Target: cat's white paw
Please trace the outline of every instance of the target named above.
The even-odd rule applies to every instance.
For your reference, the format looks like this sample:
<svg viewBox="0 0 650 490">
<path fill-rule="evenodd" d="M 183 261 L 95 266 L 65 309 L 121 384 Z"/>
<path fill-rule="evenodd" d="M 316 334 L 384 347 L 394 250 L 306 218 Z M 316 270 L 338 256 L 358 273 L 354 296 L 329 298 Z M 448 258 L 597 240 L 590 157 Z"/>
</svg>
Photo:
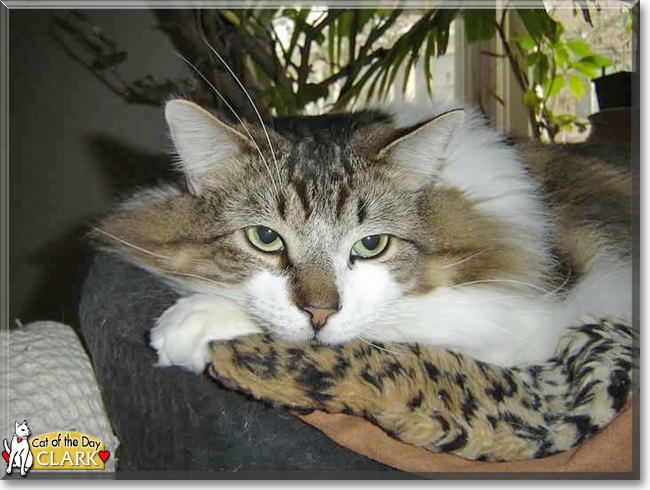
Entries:
<svg viewBox="0 0 650 490">
<path fill-rule="evenodd" d="M 199 374 L 211 360 L 209 342 L 217 340 L 226 340 L 245 335 L 261 333 L 262 331 L 239 306 L 225 299 L 209 295 L 196 295 L 180 299 L 160 316 L 151 332 L 151 344 L 158 354 L 158 366 L 179 366 Z"/>
</svg>

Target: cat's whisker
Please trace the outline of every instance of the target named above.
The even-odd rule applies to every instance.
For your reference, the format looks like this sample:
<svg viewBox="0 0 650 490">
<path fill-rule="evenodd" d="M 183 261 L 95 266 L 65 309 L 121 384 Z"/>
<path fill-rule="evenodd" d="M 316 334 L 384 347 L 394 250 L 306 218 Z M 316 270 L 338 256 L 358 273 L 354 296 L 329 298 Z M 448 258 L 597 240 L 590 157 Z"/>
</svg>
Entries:
<svg viewBox="0 0 650 490">
<path fill-rule="evenodd" d="M 457 262 L 443 266 L 444 269 L 454 267 L 466 262 L 483 254 L 487 252 L 493 250 L 489 248 L 480 251 L 469 256 Z"/>
<path fill-rule="evenodd" d="M 221 62 L 231 75 L 243 91 L 250 103 L 258 118 L 267 140 L 275 165 L 280 183 L 282 181 L 279 166 L 274 149 L 271 142 L 270 137 L 260 113 L 249 93 L 232 69 L 219 53 L 212 46 L 205 37 L 201 38 L 206 45 L 215 55 Z"/>
<path fill-rule="evenodd" d="M 382 319 L 386 316 L 390 314 L 390 309 L 388 305 L 381 306 L 378 306 L 370 313 L 363 315 L 357 316 L 355 320 L 357 324 L 361 325 L 361 330 L 367 333 L 376 334 L 381 334 L 381 329 L 373 325 L 383 325 Z"/>
<path fill-rule="evenodd" d="M 380 331 L 377 327 L 366 324 L 364 326 L 364 324 L 367 319 L 362 317 L 358 319 L 358 322 L 362 325 L 361 330 L 362 330 L 367 333 L 375 334 L 380 332 Z"/>
<path fill-rule="evenodd" d="M 231 291 L 227 289 L 218 289 L 214 289 L 206 290 L 202 290 L 197 293 L 206 296 L 214 296 L 218 298 L 225 298 L 237 302 L 247 302 L 248 298 L 239 294 L 239 293 Z M 207 280 L 206 278 L 197 278 L 198 279 L 202 279 Z M 173 275 L 173 270 L 169 272 Z M 184 275 L 183 273 L 179 275 Z"/>
<path fill-rule="evenodd" d="M 504 312 L 511 311 L 512 307 L 505 306 L 501 307 L 488 307 L 480 305 L 475 305 L 471 306 L 465 306 L 449 308 L 445 310 L 445 313 L 449 312 L 450 313 L 471 311 L 484 312 Z M 398 323 L 405 323 L 421 319 L 417 312 L 412 312 L 414 313 L 403 314 L 387 317 L 381 320 L 381 324 L 385 326 L 393 326 Z M 536 313 L 543 314 L 552 312 L 546 308 L 540 307 L 538 308 L 527 308 L 524 313 Z M 482 324 L 484 323 L 477 318 L 477 324 Z M 436 325 L 432 321 L 431 326 Z"/>
<path fill-rule="evenodd" d="M 381 351 L 383 351 L 396 355 L 400 356 L 404 356 L 408 354 L 405 352 L 399 352 L 384 348 L 377 345 L 369 341 L 358 335 L 354 336 L 359 340 Z"/>
<path fill-rule="evenodd" d="M 506 283 L 523 285 L 547 294 L 552 294 L 550 291 L 540 286 L 522 281 L 505 279 L 489 279 L 483 280 L 471 281 L 459 284 L 449 287 L 449 289 L 456 289 L 458 288 L 476 284 L 489 283 Z"/>
<path fill-rule="evenodd" d="M 557 293 L 563 289 L 569 281 L 571 277 L 571 271 L 569 271 L 565 280 L 555 289 L 549 292 L 548 295 L 552 297 Z"/>
<path fill-rule="evenodd" d="M 168 274 L 194 278 L 219 286 L 219 289 L 210 289 L 206 291 L 201 291 L 202 294 L 212 295 L 231 299 L 242 300 L 246 300 L 251 299 L 249 295 L 241 293 L 232 289 L 232 286 L 197 274 L 165 269 L 157 269 L 160 271 Z"/>
<path fill-rule="evenodd" d="M 165 260 L 172 260 L 170 257 L 164 256 L 153 252 L 144 248 L 131 243 L 108 232 L 98 227 L 91 227 L 96 231 L 97 231 L 109 237 L 114 240 L 130 247 L 134 249 L 158 258 Z"/>
<path fill-rule="evenodd" d="M 171 257 L 158 254 L 139 246 L 129 242 L 106 231 L 98 227 L 91 227 L 96 231 L 101 233 L 116 241 L 134 249 L 150 255 L 160 259 L 171 261 Z M 159 271 L 175 275 L 197 278 L 219 286 L 222 288 L 229 288 L 228 284 L 223 283 L 195 274 L 166 269 L 162 268 L 158 268 Z M 227 294 L 231 294 L 231 297 L 235 297 L 238 295 L 242 298 L 246 298 L 246 296 L 230 290 Z"/>
<path fill-rule="evenodd" d="M 421 313 L 417 311 L 408 311 L 396 313 L 389 312 L 376 320 L 377 325 L 392 326 L 399 323 L 407 323 L 421 318 Z M 490 302 L 486 303 L 477 303 L 450 308 L 446 308 L 445 311 L 451 313 L 458 311 L 477 310 L 480 312 L 498 312 L 509 311 L 513 309 L 512 305 L 505 305 L 501 306 L 493 305 Z M 537 307 L 531 306 L 525 307 L 525 313 L 546 313 L 551 314 L 552 310 L 547 306 L 541 304 Z M 505 300 L 522 298 L 529 299 L 538 299 L 540 298 L 529 296 L 510 296 L 508 297 L 499 297 L 499 299 Z M 542 302 L 552 302 L 549 300 L 541 299 Z"/>
<path fill-rule="evenodd" d="M 381 341 L 382 337 L 382 332 L 378 330 L 370 328 L 364 327 L 362 327 L 358 329 L 362 334 L 366 335 L 369 339 L 379 341 Z"/>
<path fill-rule="evenodd" d="M 529 338 L 524 337 L 516 334 L 506 329 L 498 327 L 497 325 L 491 322 L 486 323 L 486 325 L 494 330 L 507 335 L 520 341 L 524 343 L 529 347 L 539 352 L 543 351 Z"/>
<path fill-rule="evenodd" d="M 254 146 L 259 154 L 269 174 L 271 181 L 276 189 L 276 192 L 279 192 L 278 185 L 275 181 L 267 161 L 252 134 L 244 122 L 232 106 L 221 93 L 194 64 L 178 52 L 172 50 L 172 52 L 188 64 L 204 81 L 222 101 L 235 117 L 239 123 L 244 129 L 248 136 L 251 142 Z M 261 172 L 255 167 L 258 172 L 261 176 Z"/>
<path fill-rule="evenodd" d="M 489 328 L 490 328 L 513 338 L 519 340 L 519 341 L 528 345 L 537 351 L 542 351 L 536 345 L 527 338 L 516 334 L 506 329 L 502 328 L 492 322 L 488 322 L 483 324 Z"/>
</svg>

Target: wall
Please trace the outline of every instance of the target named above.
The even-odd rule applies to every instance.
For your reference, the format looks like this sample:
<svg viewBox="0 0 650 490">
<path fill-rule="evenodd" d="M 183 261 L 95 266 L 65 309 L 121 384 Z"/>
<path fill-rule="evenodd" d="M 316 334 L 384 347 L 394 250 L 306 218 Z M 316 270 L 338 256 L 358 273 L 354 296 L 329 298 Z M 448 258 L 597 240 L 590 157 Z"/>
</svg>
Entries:
<svg viewBox="0 0 650 490">
<path fill-rule="evenodd" d="M 80 238 L 83 228 L 90 219 L 108 208 L 116 195 L 137 184 L 151 179 L 167 158 L 161 158 L 169 148 L 162 112 L 159 108 L 127 104 L 110 91 L 81 66 L 72 61 L 48 35 L 52 13 L 60 15 L 65 11 L 11 10 L 9 14 L 10 35 L 9 174 L 10 202 L 9 273 L 10 319 L 19 318 L 24 322 L 40 319 L 57 319 L 74 323 L 74 302 L 84 273 L 87 256 Z M 162 78 L 178 76 L 182 62 L 170 52 L 166 37 L 154 28 L 156 23 L 152 13 L 146 10 L 91 10 L 85 12 L 114 37 L 119 46 L 129 51 L 129 57 L 123 66 L 123 75 L 128 80 L 149 74 Z"/>
</svg>

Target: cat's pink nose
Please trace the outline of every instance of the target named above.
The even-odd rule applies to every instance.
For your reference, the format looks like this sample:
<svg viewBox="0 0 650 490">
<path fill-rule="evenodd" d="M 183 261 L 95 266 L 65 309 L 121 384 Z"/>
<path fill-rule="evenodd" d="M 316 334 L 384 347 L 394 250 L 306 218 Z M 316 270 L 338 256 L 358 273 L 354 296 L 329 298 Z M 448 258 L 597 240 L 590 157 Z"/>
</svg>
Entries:
<svg viewBox="0 0 650 490">
<path fill-rule="evenodd" d="M 326 323 L 329 317 L 334 314 L 338 312 L 338 309 L 326 308 L 306 307 L 302 307 L 302 309 L 308 312 L 311 317 L 310 321 L 313 329 L 315 333 L 318 333 L 323 327 Z"/>
</svg>

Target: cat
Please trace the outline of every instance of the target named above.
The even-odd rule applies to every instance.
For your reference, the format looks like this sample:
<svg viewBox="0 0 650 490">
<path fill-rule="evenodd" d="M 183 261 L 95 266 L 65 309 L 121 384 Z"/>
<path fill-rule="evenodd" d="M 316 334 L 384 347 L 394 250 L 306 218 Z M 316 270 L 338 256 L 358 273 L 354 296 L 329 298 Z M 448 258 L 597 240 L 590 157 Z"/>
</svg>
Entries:
<svg viewBox="0 0 650 490">
<path fill-rule="evenodd" d="M 385 342 L 434 344 L 504 367 L 542 362 L 551 357 L 562 331 L 585 315 L 632 317 L 631 180 L 630 171 L 593 157 L 584 157 L 539 143 L 508 139 L 491 128 L 478 110 L 450 102 L 432 101 L 431 106 L 397 110 L 366 109 L 351 113 L 277 118 L 264 126 L 230 125 L 192 102 L 176 99 L 166 103 L 165 114 L 185 185 L 167 185 L 141 191 L 100 220 L 89 235 L 101 247 L 173 283 L 183 296 L 158 318 L 150 336 L 161 366 L 176 365 L 200 373 L 210 361 L 209 342 L 264 332 L 287 341 L 340 344 L 357 338 L 369 343 Z"/>
<path fill-rule="evenodd" d="M 27 439 L 31 434 L 29 429 L 26 420 L 21 424 L 15 423 L 15 431 L 10 448 L 4 438 L 4 445 L 5 451 L 8 455 L 6 473 L 11 475 L 13 467 L 20 468 L 21 476 L 26 476 L 27 472 L 33 464 L 33 456 Z"/>
</svg>

